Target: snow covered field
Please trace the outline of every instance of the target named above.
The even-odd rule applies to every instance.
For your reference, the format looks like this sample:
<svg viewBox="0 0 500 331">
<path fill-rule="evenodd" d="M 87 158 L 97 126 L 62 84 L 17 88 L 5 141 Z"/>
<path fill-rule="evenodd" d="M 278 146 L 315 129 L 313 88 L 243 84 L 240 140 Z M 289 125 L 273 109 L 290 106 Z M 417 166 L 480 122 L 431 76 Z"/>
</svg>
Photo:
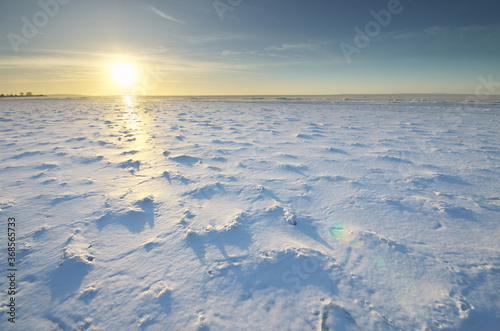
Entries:
<svg viewBox="0 0 500 331">
<path fill-rule="evenodd" d="M 491 330 L 500 330 L 500 104 L 435 101 L 402 102 L 262 98 L 126 98 L 0 100 L 0 150 L 2 187 L 0 198 L 2 276 L 7 274 L 7 218 L 16 217 L 16 324 L 8 322 L 8 277 L 0 279 L 1 330 Z"/>
</svg>

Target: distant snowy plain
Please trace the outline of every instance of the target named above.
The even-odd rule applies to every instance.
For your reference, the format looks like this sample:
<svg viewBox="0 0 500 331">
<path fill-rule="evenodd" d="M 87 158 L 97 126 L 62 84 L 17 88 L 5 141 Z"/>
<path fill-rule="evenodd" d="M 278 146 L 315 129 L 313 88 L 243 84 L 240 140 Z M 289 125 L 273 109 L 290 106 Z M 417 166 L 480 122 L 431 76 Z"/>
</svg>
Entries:
<svg viewBox="0 0 500 331">
<path fill-rule="evenodd" d="M 325 99 L 179 98 L 122 98 L 0 100 L 0 168 L 1 270 L 7 274 L 7 218 L 17 218 L 17 308 L 15 325 L 7 321 L 7 277 L 0 278 L 0 330 L 500 330 L 500 104 L 435 101 L 357 101 Z"/>
</svg>

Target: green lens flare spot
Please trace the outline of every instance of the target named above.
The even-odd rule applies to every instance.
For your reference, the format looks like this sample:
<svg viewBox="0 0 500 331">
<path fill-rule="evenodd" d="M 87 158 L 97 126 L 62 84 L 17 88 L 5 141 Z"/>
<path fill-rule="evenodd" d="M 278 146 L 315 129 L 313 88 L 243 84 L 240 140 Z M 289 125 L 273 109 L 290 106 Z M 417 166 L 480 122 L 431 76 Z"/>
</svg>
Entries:
<svg viewBox="0 0 500 331">
<path fill-rule="evenodd" d="M 345 230 L 343 226 L 339 225 L 338 226 L 334 226 L 329 229 L 330 233 L 335 239 L 340 240 L 344 235 Z"/>
<path fill-rule="evenodd" d="M 384 266 L 386 264 L 386 260 L 382 258 L 378 258 L 380 259 L 377 259 L 377 265 L 380 267 Z"/>
<path fill-rule="evenodd" d="M 348 231 L 347 230 L 343 224 L 335 224 L 335 225 L 329 228 L 330 233 L 332 237 L 341 242 L 350 246 L 357 247 L 359 246 L 359 244 L 355 237 L 355 234 L 352 233 Z"/>
</svg>

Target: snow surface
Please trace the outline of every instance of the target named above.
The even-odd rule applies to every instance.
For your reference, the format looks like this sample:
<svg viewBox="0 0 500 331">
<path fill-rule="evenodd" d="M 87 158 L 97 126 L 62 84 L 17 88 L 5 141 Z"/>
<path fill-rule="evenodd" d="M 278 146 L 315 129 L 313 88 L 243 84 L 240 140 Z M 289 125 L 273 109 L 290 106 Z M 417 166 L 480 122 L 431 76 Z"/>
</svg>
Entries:
<svg viewBox="0 0 500 331">
<path fill-rule="evenodd" d="M 6 272 L 6 218 L 17 218 L 18 287 L 16 325 L 6 321 L 7 277 L 0 278 L 1 330 L 496 330 L 500 330 L 500 104 L 490 103 L 421 100 L 363 101 L 304 98 L 125 98 L 1 100 L 0 105 L 0 137 L 2 189 L 0 193 L 0 215 L 4 230 L 0 233 L 2 269 Z"/>
</svg>

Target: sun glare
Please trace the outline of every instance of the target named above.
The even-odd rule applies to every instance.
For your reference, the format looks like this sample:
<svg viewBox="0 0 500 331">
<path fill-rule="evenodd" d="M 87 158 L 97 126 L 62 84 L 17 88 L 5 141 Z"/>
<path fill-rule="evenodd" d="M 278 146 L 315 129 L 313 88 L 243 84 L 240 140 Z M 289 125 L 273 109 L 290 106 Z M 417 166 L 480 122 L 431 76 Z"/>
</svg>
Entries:
<svg viewBox="0 0 500 331">
<path fill-rule="evenodd" d="M 124 86 L 130 86 L 136 82 L 136 71 L 133 65 L 123 62 L 113 64 L 111 69 L 114 80 L 117 84 Z"/>
</svg>

